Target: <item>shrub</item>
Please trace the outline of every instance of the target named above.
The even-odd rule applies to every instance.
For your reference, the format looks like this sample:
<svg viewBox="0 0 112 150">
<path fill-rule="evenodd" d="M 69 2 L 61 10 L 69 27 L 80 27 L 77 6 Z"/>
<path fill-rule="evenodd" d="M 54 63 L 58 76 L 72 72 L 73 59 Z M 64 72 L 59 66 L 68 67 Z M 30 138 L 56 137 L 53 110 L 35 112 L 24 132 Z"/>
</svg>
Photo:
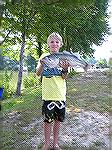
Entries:
<svg viewBox="0 0 112 150">
<path fill-rule="evenodd" d="M 30 75 L 25 77 L 23 81 L 24 86 L 25 88 L 30 87 L 36 86 L 38 82 L 36 76 L 35 78 L 34 74 L 30 74 Z"/>
<path fill-rule="evenodd" d="M 12 96 L 13 92 L 13 87 L 10 86 L 10 82 L 12 78 L 12 72 L 8 73 L 8 71 L 6 70 L 3 76 L 2 81 L 0 84 L 2 84 L 0 86 L 3 86 L 4 87 L 3 98 L 4 99 L 10 98 Z"/>
</svg>

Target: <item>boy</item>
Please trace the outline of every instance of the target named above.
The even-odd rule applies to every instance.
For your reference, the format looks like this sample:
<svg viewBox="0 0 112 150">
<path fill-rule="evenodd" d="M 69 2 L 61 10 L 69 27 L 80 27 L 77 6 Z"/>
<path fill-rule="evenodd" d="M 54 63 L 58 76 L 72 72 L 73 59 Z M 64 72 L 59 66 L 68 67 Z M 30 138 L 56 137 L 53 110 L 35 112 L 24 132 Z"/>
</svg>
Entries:
<svg viewBox="0 0 112 150">
<path fill-rule="evenodd" d="M 60 125 L 60 122 L 64 122 L 63 121 L 65 117 L 65 110 L 66 92 L 66 84 L 65 80 L 67 77 L 68 70 L 69 64 L 67 61 L 62 61 L 60 68 L 59 67 L 53 68 L 51 68 L 47 67 L 42 58 L 45 56 L 41 56 L 41 57 L 38 64 L 36 69 L 36 73 L 39 77 L 41 75 L 43 76 L 42 83 L 42 101 L 43 99 L 42 114 L 43 114 L 45 118 L 44 123 L 44 129 L 45 143 L 42 150 L 48 150 L 50 147 L 50 137 L 52 128 L 53 126 L 53 149 L 56 150 L 61 150 L 61 149 L 58 144 L 58 137 Z M 51 54 L 58 52 L 60 48 L 63 44 L 62 37 L 57 33 L 53 32 L 48 38 L 47 41 L 48 47 L 50 51 L 50 55 Z"/>
</svg>

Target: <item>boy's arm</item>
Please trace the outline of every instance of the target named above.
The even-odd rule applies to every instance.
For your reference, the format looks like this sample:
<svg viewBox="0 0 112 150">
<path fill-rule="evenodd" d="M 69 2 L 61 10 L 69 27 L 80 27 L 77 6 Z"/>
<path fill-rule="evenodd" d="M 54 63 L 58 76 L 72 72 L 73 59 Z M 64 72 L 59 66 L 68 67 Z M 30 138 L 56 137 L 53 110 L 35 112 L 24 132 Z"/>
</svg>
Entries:
<svg viewBox="0 0 112 150">
<path fill-rule="evenodd" d="M 63 79 L 67 79 L 68 75 L 68 69 L 62 69 L 62 77 Z"/>
</svg>

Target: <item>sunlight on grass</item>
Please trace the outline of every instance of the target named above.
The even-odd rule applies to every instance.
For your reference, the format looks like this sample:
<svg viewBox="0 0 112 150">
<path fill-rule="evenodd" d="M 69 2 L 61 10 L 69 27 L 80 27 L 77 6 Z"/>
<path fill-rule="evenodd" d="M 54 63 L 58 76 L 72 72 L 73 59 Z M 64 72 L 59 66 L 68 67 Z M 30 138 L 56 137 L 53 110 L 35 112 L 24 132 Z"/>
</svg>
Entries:
<svg viewBox="0 0 112 150">
<path fill-rule="evenodd" d="M 19 103 L 23 103 L 24 101 L 23 99 L 22 101 L 20 100 L 15 102 Z"/>
<path fill-rule="evenodd" d="M 69 92 L 76 92 L 78 90 L 75 88 L 71 88 L 73 89 L 68 89 Z"/>
<path fill-rule="evenodd" d="M 32 108 L 33 110 L 33 108 L 36 109 L 40 108 L 41 102 L 41 88 L 40 86 L 38 87 L 31 88 L 25 89 L 24 88 L 23 92 L 22 96 L 18 97 L 15 96 L 15 97 L 8 99 L 4 100 L 2 103 L 3 108 L 3 112 L 9 111 L 8 112 L 16 110 L 20 111 L 30 109 Z"/>
</svg>

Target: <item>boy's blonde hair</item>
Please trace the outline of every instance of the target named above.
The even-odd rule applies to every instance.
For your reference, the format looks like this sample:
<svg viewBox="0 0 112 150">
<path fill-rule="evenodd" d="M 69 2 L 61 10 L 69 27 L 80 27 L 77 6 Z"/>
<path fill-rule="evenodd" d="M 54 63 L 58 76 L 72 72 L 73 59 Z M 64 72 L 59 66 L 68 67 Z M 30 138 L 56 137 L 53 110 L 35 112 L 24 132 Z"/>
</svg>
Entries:
<svg viewBox="0 0 112 150">
<path fill-rule="evenodd" d="M 50 39 L 54 37 L 55 38 L 56 38 L 60 41 L 61 45 L 59 46 L 63 46 L 63 42 L 62 37 L 58 34 L 60 33 L 54 32 L 48 36 L 47 41 L 48 46 L 49 44 Z"/>
</svg>

